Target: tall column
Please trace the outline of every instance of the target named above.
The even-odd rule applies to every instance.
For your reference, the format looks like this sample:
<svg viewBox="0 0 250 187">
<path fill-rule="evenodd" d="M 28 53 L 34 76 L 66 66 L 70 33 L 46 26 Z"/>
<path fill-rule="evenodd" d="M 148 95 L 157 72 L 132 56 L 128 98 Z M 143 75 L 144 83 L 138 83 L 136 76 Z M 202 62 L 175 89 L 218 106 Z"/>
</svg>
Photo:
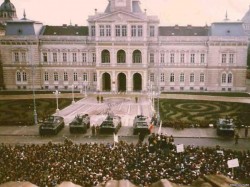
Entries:
<svg viewBox="0 0 250 187">
<path fill-rule="evenodd" d="M 142 91 L 147 91 L 147 73 L 145 70 L 143 73 L 143 78 L 142 83 L 143 83 L 142 87 Z"/>
<path fill-rule="evenodd" d="M 96 91 L 102 91 L 101 88 L 101 84 L 102 80 L 101 75 L 99 71 L 97 71 L 97 86 Z"/>
<path fill-rule="evenodd" d="M 127 84 L 127 91 L 130 92 L 132 91 L 132 86 L 133 78 L 131 72 L 132 71 L 128 71 Z"/>
<path fill-rule="evenodd" d="M 116 92 L 117 90 L 117 83 L 116 78 L 115 71 L 112 71 L 111 80 L 111 88 L 112 92 Z"/>
</svg>

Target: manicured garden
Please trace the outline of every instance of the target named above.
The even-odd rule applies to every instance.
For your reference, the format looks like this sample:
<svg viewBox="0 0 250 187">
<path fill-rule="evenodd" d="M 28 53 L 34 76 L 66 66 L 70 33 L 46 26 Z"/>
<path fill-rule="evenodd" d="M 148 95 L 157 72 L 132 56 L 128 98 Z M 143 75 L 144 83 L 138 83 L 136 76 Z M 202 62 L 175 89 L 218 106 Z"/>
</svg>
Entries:
<svg viewBox="0 0 250 187">
<path fill-rule="evenodd" d="M 33 125 L 34 123 L 34 109 L 33 100 L 0 100 L 0 125 Z M 38 117 L 38 120 L 43 120 L 46 116 L 54 114 L 56 109 L 56 103 L 55 99 L 36 99 L 36 109 Z M 60 99 L 58 100 L 59 104 L 59 109 L 65 108 L 67 106 L 71 104 L 72 100 L 73 99 Z"/>
<path fill-rule="evenodd" d="M 210 101 L 183 100 L 165 99 L 160 99 L 160 111 L 161 119 L 163 122 L 163 126 L 182 128 L 189 127 L 207 127 L 211 124 L 215 124 L 216 120 L 219 118 L 224 118 L 227 116 L 235 119 L 240 120 L 250 125 L 250 104 L 222 102 Z"/>
</svg>

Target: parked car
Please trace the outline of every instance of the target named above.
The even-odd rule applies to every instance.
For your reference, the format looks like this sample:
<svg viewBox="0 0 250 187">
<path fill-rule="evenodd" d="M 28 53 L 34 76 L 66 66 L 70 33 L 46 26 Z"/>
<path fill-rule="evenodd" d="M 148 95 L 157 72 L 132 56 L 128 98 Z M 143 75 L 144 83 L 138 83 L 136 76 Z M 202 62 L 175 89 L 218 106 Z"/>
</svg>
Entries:
<svg viewBox="0 0 250 187">
<path fill-rule="evenodd" d="M 235 130 L 235 126 L 233 122 L 233 119 L 228 118 L 224 119 L 226 118 L 222 118 L 218 119 L 218 120 L 216 124 L 217 131 L 217 135 L 233 136 L 234 136 Z"/>
<path fill-rule="evenodd" d="M 59 116 L 50 116 L 44 120 L 39 127 L 39 134 L 43 136 L 44 135 L 54 135 L 58 134 L 59 131 L 63 129 L 65 125 L 63 117 Z"/>
<path fill-rule="evenodd" d="M 135 135 L 139 133 L 143 133 L 148 134 L 150 133 L 149 126 L 149 122 L 147 121 L 147 117 L 142 115 L 139 115 L 135 116 L 133 123 L 133 134 Z"/>
<path fill-rule="evenodd" d="M 114 116 L 108 115 L 105 120 L 101 123 L 99 131 L 100 134 L 105 133 L 117 133 L 121 127 L 122 125 L 121 121 L 121 117 L 117 116 Z"/>
<path fill-rule="evenodd" d="M 72 120 L 73 121 L 69 123 L 69 127 L 70 133 L 85 133 L 88 131 L 86 130 L 90 128 L 90 118 L 88 114 L 83 114 L 85 115 L 80 115 L 74 116 L 76 117 Z"/>
</svg>

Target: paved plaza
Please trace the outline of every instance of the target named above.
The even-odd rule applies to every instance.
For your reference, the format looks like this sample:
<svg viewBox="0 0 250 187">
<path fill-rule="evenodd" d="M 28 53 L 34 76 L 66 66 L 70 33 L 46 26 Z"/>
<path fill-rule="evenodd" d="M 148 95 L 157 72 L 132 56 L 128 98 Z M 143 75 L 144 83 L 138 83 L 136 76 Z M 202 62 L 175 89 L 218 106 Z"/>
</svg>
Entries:
<svg viewBox="0 0 250 187">
<path fill-rule="evenodd" d="M 145 96 L 140 96 L 137 103 L 135 100 L 135 97 L 119 96 L 115 96 L 109 95 L 111 96 L 105 96 L 103 103 L 97 101 L 96 97 L 92 96 L 82 99 L 67 107 L 63 109 L 54 115 L 59 115 L 63 117 L 67 126 L 70 123 L 76 115 L 86 114 L 90 114 L 90 119 L 91 125 L 100 125 L 105 118 L 110 113 L 117 116 L 120 116 L 122 121 L 122 126 L 128 127 L 133 125 L 133 120 L 136 115 L 143 115 L 148 117 L 149 121 L 153 114 L 152 102 Z"/>
</svg>

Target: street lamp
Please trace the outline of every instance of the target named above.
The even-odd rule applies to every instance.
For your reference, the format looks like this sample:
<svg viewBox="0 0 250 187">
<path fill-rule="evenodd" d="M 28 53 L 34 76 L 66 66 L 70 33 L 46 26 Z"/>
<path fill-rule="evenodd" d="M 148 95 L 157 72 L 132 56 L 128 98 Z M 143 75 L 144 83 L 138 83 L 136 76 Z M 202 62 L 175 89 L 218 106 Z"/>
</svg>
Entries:
<svg viewBox="0 0 250 187">
<path fill-rule="evenodd" d="M 74 85 L 72 83 L 72 104 L 76 103 L 75 102 L 74 97 Z"/>
<path fill-rule="evenodd" d="M 34 113 L 33 111 L 34 115 L 34 124 L 36 125 L 38 124 L 37 119 L 36 105 L 35 96 L 35 91 L 34 82 L 35 68 L 34 64 L 32 60 L 32 56 L 31 47 L 30 48 L 30 61 L 32 68 L 32 85 L 33 99 L 33 103 Z"/>
<path fill-rule="evenodd" d="M 83 82 L 84 88 L 84 94 L 86 98 L 87 96 L 87 82 L 85 81 Z"/>
<path fill-rule="evenodd" d="M 61 92 L 60 92 L 57 90 L 54 92 L 52 93 L 55 94 L 56 100 L 57 109 L 56 107 L 56 113 L 59 114 L 58 102 L 58 98 L 59 94 L 61 94 Z"/>
</svg>

